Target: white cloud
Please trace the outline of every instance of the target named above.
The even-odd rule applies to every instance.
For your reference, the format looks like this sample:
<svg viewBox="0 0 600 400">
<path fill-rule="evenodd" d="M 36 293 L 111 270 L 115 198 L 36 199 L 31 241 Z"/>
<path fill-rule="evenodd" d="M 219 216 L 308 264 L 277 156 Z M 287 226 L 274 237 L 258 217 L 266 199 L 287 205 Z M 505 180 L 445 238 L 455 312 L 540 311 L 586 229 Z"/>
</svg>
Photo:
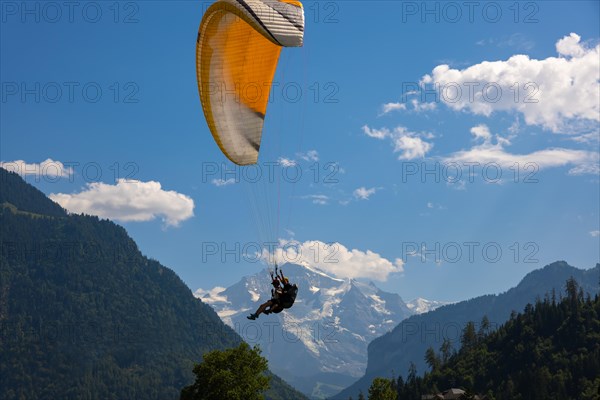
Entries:
<svg viewBox="0 0 600 400">
<path fill-rule="evenodd" d="M 597 158 L 589 162 L 578 165 L 570 169 L 568 172 L 569 175 L 600 175 L 600 165 L 598 162 Z"/>
<path fill-rule="evenodd" d="M 586 51 L 580 44 L 581 37 L 575 33 L 571 33 L 569 36 L 565 36 L 556 43 L 556 47 L 557 53 L 565 56 L 576 57 L 581 57 L 585 55 Z"/>
<path fill-rule="evenodd" d="M 270 254 L 265 251 L 262 256 L 266 259 L 275 260 L 280 264 L 291 262 L 305 265 L 309 267 L 318 269 L 339 278 L 369 278 L 384 282 L 391 273 L 402 273 L 404 264 L 401 259 L 397 259 L 393 262 L 370 250 L 364 251 L 356 249 L 350 249 L 339 243 L 326 243 L 319 241 L 309 241 L 301 242 L 293 240 L 280 240 L 279 247 Z"/>
<path fill-rule="evenodd" d="M 212 180 L 212 184 L 218 187 L 221 187 L 231 185 L 236 183 L 236 179 L 234 178 L 230 178 L 226 180 L 222 179 L 214 179 Z"/>
<path fill-rule="evenodd" d="M 329 201 L 329 197 L 325 195 L 319 194 L 314 194 L 316 195 L 311 195 L 303 196 L 304 199 L 308 199 L 312 201 L 313 204 L 323 205 L 327 205 Z"/>
<path fill-rule="evenodd" d="M 295 232 L 289 229 L 286 228 L 284 229 L 285 231 L 289 236 L 293 238 L 295 236 Z"/>
<path fill-rule="evenodd" d="M 600 235 L 600 230 L 593 230 L 595 231 L 590 231 L 589 234 L 593 237 L 599 237 Z"/>
<path fill-rule="evenodd" d="M 512 47 L 518 50 L 523 50 L 528 51 L 534 48 L 535 42 L 524 35 L 520 33 L 513 33 L 508 37 L 504 37 L 499 40 L 497 46 L 502 48 L 503 47 Z"/>
<path fill-rule="evenodd" d="M 144 182 L 133 180 L 119 179 L 116 185 L 105 184 L 101 182 L 89 183 L 84 191 L 74 194 L 49 194 L 50 198 L 72 213 L 82 213 L 94 215 L 105 218 L 123 221 L 150 221 L 160 216 L 168 226 L 177 226 L 181 222 L 193 217 L 194 202 L 190 197 L 176 192 L 163 190 L 160 183 L 154 181 Z"/>
<path fill-rule="evenodd" d="M 480 125 L 474 127 L 470 129 L 471 134 L 476 138 L 474 139 L 483 139 L 485 143 L 486 142 L 490 142 L 489 141 L 492 137 L 488 127 L 484 124 L 480 124 Z"/>
<path fill-rule="evenodd" d="M 413 106 L 411 110 L 418 113 L 433 110 L 437 108 L 437 104 L 434 102 L 425 102 L 423 103 L 416 99 L 412 99 L 409 103 Z M 406 103 L 401 103 L 387 103 L 382 106 L 382 111 L 378 116 L 382 116 L 394 111 L 407 110 L 407 106 Z"/>
<path fill-rule="evenodd" d="M 386 128 L 379 129 L 372 129 L 370 128 L 366 125 L 364 125 L 362 129 L 365 134 L 370 137 L 378 139 L 383 139 L 391 136 L 391 134 L 390 130 Z"/>
<path fill-rule="evenodd" d="M 433 148 L 433 144 L 425 141 L 423 138 L 429 139 L 433 139 L 433 134 L 425 132 L 423 133 L 409 132 L 406 127 L 398 126 L 391 131 L 387 128 L 377 129 L 373 129 L 365 125 L 362 129 L 365 134 L 370 137 L 382 140 L 386 138 L 390 140 L 394 148 L 394 153 L 400 153 L 398 158 L 404 160 L 409 160 L 417 158 L 422 158 Z"/>
<path fill-rule="evenodd" d="M 62 162 L 53 160 L 49 158 L 40 163 L 27 163 L 22 160 L 18 160 L 6 162 L 0 162 L 0 167 L 23 176 L 33 175 L 37 177 L 58 178 L 67 178 L 73 175 L 73 169 L 70 167 L 66 167 Z"/>
<path fill-rule="evenodd" d="M 517 50 L 523 50 L 527 51 L 533 49 L 535 45 L 535 42 L 524 35 L 520 33 L 514 33 L 509 36 L 504 36 L 500 38 L 496 39 L 492 38 L 484 39 L 477 41 L 476 44 L 481 46 L 494 45 L 500 48 L 511 47 Z"/>
<path fill-rule="evenodd" d="M 578 143 L 589 144 L 596 144 L 597 147 L 599 140 L 600 142 L 600 137 L 599 132 L 590 132 L 588 133 L 579 135 L 575 135 L 568 137 L 573 141 Z"/>
<path fill-rule="evenodd" d="M 368 189 L 364 187 L 357 188 L 359 189 L 354 190 L 353 194 L 356 199 L 363 200 L 368 200 L 370 196 L 374 194 L 377 190 L 377 188 L 372 188 Z"/>
<path fill-rule="evenodd" d="M 434 85 L 440 96 L 441 101 L 454 110 L 466 110 L 475 114 L 489 116 L 495 111 L 515 111 L 523 115 L 526 124 L 540 126 L 553 132 L 578 133 L 582 131 L 597 130 L 597 125 L 600 120 L 600 105 L 598 99 L 598 93 L 600 89 L 600 46 L 589 48 L 582 44 L 578 35 L 572 33 L 557 42 L 556 47 L 559 56 L 539 60 L 530 58 L 526 55 L 515 55 L 504 61 L 484 61 L 461 70 L 451 68 L 447 65 L 437 65 L 430 75 L 425 75 L 421 81 L 421 85 Z"/>
<path fill-rule="evenodd" d="M 297 153 L 297 156 L 303 160 L 309 162 L 315 162 L 319 160 L 319 156 L 317 151 L 315 150 L 309 150 L 308 152 L 304 153 Z"/>
<path fill-rule="evenodd" d="M 382 113 L 379 115 L 384 115 L 394 111 L 405 110 L 406 110 L 406 104 L 402 103 L 384 103 L 382 107 Z"/>
<path fill-rule="evenodd" d="M 464 179 L 460 179 L 456 181 L 450 181 L 452 182 L 447 181 L 446 184 L 448 186 L 453 189 L 462 191 L 467 189 L 466 186 L 466 182 Z"/>
<path fill-rule="evenodd" d="M 486 125 L 480 125 L 470 129 L 475 138 L 482 142 L 469 149 L 456 152 L 444 158 L 444 162 L 471 163 L 480 163 L 481 165 L 495 163 L 506 169 L 513 167 L 516 163 L 522 167 L 528 163 L 533 163 L 539 170 L 548 168 L 564 166 L 573 166 L 569 173 L 573 175 L 590 174 L 598 173 L 599 154 L 593 152 L 560 148 L 551 148 L 540 150 L 527 154 L 514 154 L 506 151 L 504 147 L 511 144 L 509 140 L 499 135 L 493 136 Z M 497 143 L 492 143 L 495 137 Z"/>
<path fill-rule="evenodd" d="M 435 102 L 427 102 L 423 103 L 417 100 L 418 99 L 413 99 L 412 98 L 411 103 L 415 112 L 421 112 L 430 111 L 436 109 L 437 105 Z"/>
<path fill-rule="evenodd" d="M 509 132 L 514 135 L 518 134 L 520 131 L 521 130 L 520 121 L 519 117 L 517 116 L 511 125 L 508 129 Z"/>
<path fill-rule="evenodd" d="M 446 208 L 446 207 L 440 204 L 435 203 L 431 202 L 427 202 L 426 206 L 427 206 L 428 209 L 432 209 L 445 210 Z"/>
<path fill-rule="evenodd" d="M 401 152 L 399 159 L 407 160 L 411 160 L 417 158 L 424 158 L 427 152 L 429 152 L 433 146 L 433 144 L 426 142 L 419 137 L 406 135 L 396 138 L 394 152 Z"/>
<path fill-rule="evenodd" d="M 278 160 L 278 163 L 282 166 L 286 168 L 289 167 L 295 167 L 297 164 L 295 160 L 290 159 L 282 157 L 281 156 Z"/>
</svg>

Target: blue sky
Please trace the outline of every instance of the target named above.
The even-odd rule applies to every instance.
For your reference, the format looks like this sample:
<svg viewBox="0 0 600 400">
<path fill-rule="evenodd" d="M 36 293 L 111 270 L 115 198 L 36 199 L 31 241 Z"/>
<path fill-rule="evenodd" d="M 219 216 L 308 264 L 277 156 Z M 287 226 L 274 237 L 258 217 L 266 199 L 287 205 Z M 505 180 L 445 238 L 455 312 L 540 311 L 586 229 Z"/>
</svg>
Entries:
<svg viewBox="0 0 600 400">
<path fill-rule="evenodd" d="M 237 260 L 224 249 L 253 249 L 252 243 L 273 239 L 301 252 L 304 261 L 343 278 L 373 279 L 380 288 L 401 294 L 406 300 L 418 297 L 452 301 L 507 290 L 530 271 L 559 259 L 585 269 L 600 261 L 598 52 L 600 3 L 593 1 L 507 2 L 477 2 L 470 11 L 462 2 L 428 2 L 425 11 L 421 2 L 367 1 L 305 2 L 306 30 L 304 48 L 283 49 L 267 116 L 259 164 L 279 162 L 276 181 L 252 184 L 220 153 L 206 125 L 198 97 L 195 70 L 195 41 L 202 12 L 210 3 L 191 1 L 143 1 L 139 2 L 82 2 L 70 9 L 62 3 L 1 2 L 1 161 L 69 209 L 108 217 L 125 226 L 143 253 L 174 269 L 192 289 L 227 286 L 265 266 L 246 255 Z M 273 228 L 260 228 L 257 221 L 271 220 Z M 62 178 L 51 175 L 62 164 Z M 303 173 L 298 182 L 291 182 L 297 170 Z M 117 182 L 117 178 L 134 178 L 136 182 Z"/>
</svg>

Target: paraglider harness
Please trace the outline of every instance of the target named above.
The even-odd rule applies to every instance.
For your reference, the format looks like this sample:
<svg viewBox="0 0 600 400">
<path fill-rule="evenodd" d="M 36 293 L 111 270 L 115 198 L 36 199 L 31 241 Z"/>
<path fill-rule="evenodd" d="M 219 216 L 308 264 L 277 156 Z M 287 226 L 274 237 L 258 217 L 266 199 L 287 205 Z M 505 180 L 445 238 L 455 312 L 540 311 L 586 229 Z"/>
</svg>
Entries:
<svg viewBox="0 0 600 400">
<path fill-rule="evenodd" d="M 298 288 L 295 283 L 293 285 L 289 283 L 288 279 L 284 277 L 283 272 L 275 265 L 275 276 L 271 271 L 270 273 L 274 289 L 271 290 L 272 296 L 272 301 L 280 305 L 284 309 L 291 308 L 295 301 L 298 292 Z M 279 286 L 283 283 L 283 287 Z"/>
</svg>

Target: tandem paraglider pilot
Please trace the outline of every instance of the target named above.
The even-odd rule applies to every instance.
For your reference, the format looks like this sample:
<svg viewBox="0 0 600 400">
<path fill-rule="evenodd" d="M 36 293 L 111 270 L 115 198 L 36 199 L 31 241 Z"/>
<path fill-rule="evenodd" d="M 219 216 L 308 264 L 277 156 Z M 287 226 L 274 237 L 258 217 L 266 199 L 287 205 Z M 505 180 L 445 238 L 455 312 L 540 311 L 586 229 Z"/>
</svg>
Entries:
<svg viewBox="0 0 600 400">
<path fill-rule="evenodd" d="M 277 266 L 275 266 L 275 275 L 271 274 L 273 289 L 271 290 L 272 298 L 266 302 L 262 304 L 254 314 L 250 314 L 247 318 L 254 321 L 262 313 L 267 315 L 273 313 L 279 313 L 285 309 L 291 308 L 295 301 L 298 290 L 297 284 L 290 284 L 288 279 L 283 274 L 281 270 L 277 271 Z"/>
</svg>

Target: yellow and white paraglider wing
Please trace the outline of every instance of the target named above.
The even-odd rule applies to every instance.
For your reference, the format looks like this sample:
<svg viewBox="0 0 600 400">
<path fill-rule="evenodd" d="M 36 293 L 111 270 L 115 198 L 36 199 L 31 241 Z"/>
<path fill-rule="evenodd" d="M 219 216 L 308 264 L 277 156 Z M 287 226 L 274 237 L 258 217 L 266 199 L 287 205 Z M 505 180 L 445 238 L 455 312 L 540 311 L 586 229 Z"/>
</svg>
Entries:
<svg viewBox="0 0 600 400">
<path fill-rule="evenodd" d="M 304 16 L 301 3 L 294 0 L 219 0 L 206 11 L 199 29 L 196 54 L 198 87 L 203 110 L 212 135 L 224 154 L 233 162 L 239 165 L 249 165 L 257 162 L 269 96 L 280 53 L 282 47 L 299 47 L 303 44 Z"/>
</svg>

